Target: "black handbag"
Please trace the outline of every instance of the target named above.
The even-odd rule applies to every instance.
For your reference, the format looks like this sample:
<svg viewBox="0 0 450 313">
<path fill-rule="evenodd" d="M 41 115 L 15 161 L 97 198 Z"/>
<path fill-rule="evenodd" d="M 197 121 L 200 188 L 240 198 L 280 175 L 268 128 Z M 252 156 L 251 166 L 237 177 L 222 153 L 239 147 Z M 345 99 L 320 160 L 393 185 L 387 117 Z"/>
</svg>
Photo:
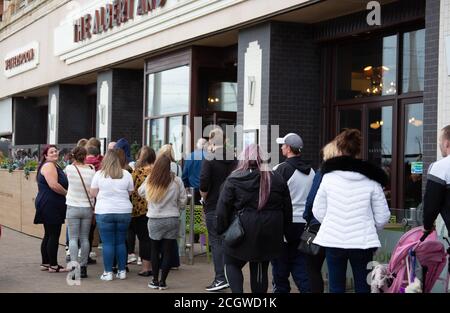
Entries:
<svg viewBox="0 0 450 313">
<path fill-rule="evenodd" d="M 234 247 L 240 244 L 244 238 L 245 234 L 240 218 L 241 213 L 242 215 L 242 210 L 238 212 L 228 228 L 224 233 L 223 236 L 223 240 L 226 245 L 230 247 Z"/>
<path fill-rule="evenodd" d="M 316 255 L 321 251 L 322 247 L 318 245 L 313 243 L 313 241 L 317 235 L 317 231 L 311 230 L 309 226 L 307 225 L 304 230 L 301 236 L 300 244 L 299 244 L 298 248 L 301 252 L 306 254 L 315 256 Z"/>
</svg>

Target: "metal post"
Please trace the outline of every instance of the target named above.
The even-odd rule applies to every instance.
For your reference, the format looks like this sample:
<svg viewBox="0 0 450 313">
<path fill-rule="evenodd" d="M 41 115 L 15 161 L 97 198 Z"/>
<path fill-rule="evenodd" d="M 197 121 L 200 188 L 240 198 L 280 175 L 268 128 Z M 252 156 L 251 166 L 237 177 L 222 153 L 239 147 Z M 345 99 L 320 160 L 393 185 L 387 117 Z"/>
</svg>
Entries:
<svg viewBox="0 0 450 313">
<path fill-rule="evenodd" d="M 191 193 L 190 202 L 190 208 L 189 206 L 190 212 L 190 221 L 189 230 L 189 242 L 190 246 L 189 253 L 188 259 L 189 257 L 189 264 L 192 265 L 194 264 L 194 232 L 195 226 L 194 228 L 195 219 L 195 215 L 194 217 L 195 211 L 195 196 L 194 189 L 193 187 L 189 187 L 190 195 Z"/>
</svg>

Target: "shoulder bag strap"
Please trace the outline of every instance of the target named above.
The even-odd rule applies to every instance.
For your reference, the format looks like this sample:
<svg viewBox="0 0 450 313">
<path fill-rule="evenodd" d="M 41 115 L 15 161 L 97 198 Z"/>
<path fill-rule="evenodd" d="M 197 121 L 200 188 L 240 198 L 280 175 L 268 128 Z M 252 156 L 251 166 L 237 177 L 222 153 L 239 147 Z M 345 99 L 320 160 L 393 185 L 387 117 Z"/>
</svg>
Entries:
<svg viewBox="0 0 450 313">
<path fill-rule="evenodd" d="M 78 173 L 82 183 L 84 189 L 89 202 L 91 208 L 94 210 L 94 208 L 91 202 L 91 200 L 86 187 L 84 181 L 80 172 L 78 168 L 75 164 L 71 164 L 74 166 Z"/>
</svg>

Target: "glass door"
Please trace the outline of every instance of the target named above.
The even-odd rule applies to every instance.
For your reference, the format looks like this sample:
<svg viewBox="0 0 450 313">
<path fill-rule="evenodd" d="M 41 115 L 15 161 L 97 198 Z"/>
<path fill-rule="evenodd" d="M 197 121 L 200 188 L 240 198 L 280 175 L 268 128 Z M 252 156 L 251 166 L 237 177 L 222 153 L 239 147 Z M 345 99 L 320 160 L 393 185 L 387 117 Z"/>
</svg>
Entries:
<svg viewBox="0 0 450 313">
<path fill-rule="evenodd" d="M 424 113 L 423 108 L 423 103 L 419 102 L 420 103 L 405 103 L 404 106 L 404 124 L 403 122 L 404 139 L 402 155 L 403 167 L 402 166 L 403 174 L 399 177 L 403 177 L 404 188 L 403 193 L 403 200 L 404 208 L 416 208 L 422 201 L 422 177 L 424 169 L 423 168 L 423 117 Z"/>
<path fill-rule="evenodd" d="M 389 102 L 379 103 L 363 104 L 340 107 L 338 109 L 338 121 L 337 134 L 346 128 L 355 128 L 361 131 L 363 138 L 363 143 L 361 157 L 366 160 L 382 168 L 386 173 L 389 179 L 388 184 L 385 189 L 385 195 L 390 207 L 393 203 L 392 195 L 395 188 L 393 181 L 395 169 L 395 162 L 393 138 L 394 138 L 393 117 L 393 107 Z"/>
</svg>

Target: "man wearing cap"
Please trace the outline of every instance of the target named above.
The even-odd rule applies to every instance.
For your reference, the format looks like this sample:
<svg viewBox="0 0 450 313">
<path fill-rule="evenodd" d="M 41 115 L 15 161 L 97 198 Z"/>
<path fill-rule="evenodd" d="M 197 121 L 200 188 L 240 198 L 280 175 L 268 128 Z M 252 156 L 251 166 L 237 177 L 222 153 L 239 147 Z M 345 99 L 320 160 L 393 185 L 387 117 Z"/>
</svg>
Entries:
<svg viewBox="0 0 450 313">
<path fill-rule="evenodd" d="M 290 133 L 282 138 L 277 138 L 276 142 L 281 145 L 281 151 L 286 160 L 274 167 L 274 170 L 283 176 L 287 183 L 289 188 L 292 202 L 293 212 L 293 222 L 285 232 L 285 243 L 280 257 L 272 261 L 273 287 L 274 293 L 289 293 L 291 289 L 288 276 L 292 275 L 294 281 L 298 289 L 301 293 L 310 292 L 310 288 L 306 268 L 306 260 L 304 255 L 297 248 L 300 242 L 300 238 L 305 226 L 306 222 L 303 218 L 307 196 L 311 188 L 315 173 L 311 166 L 303 162 L 300 156 L 301 149 L 303 148 L 303 141 L 301 137 L 294 133 Z"/>
</svg>

